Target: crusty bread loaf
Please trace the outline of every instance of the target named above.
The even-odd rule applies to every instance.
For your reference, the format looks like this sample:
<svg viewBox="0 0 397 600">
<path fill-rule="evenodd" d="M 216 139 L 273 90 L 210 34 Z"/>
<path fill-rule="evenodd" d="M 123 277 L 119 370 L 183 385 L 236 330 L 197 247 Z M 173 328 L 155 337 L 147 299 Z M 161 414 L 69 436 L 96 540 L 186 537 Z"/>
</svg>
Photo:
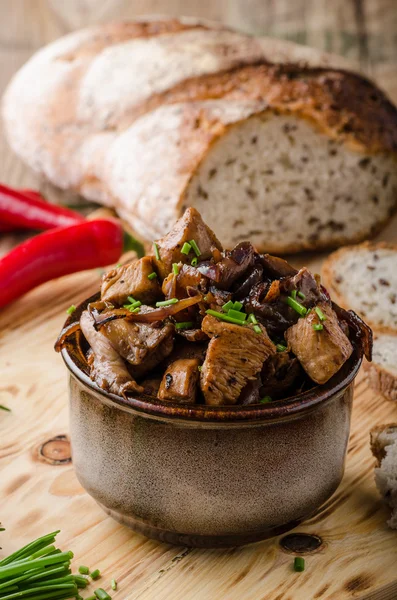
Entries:
<svg viewBox="0 0 397 600">
<path fill-rule="evenodd" d="M 374 339 L 373 348 L 373 355 L 371 363 L 365 361 L 364 366 L 370 386 L 388 399 L 393 401 L 397 401 L 397 335 L 378 334 Z"/>
<path fill-rule="evenodd" d="M 7 133 L 11 146 L 32 168 L 60 187 L 115 207 L 140 235 L 150 240 L 165 233 L 187 205 L 196 207 L 227 247 L 248 238 L 260 249 L 278 253 L 326 247 L 361 240 L 376 231 L 394 210 L 397 196 L 397 110 L 373 84 L 358 75 L 324 65 L 330 60 L 322 54 L 309 61 L 314 52 L 292 44 L 250 37 L 216 26 L 189 20 L 166 19 L 96 26 L 67 36 L 42 49 L 16 74 L 4 97 L 3 111 Z M 298 64 L 302 59 L 311 64 Z"/>
<path fill-rule="evenodd" d="M 359 245 L 340 249 L 329 256 L 324 263 L 322 270 L 323 281 L 335 301 L 344 308 L 354 309 L 371 327 L 377 331 L 388 333 L 397 333 L 397 245 L 389 244 L 383 242 L 377 243 L 367 242 Z"/>
<path fill-rule="evenodd" d="M 378 462 L 378 466 L 375 470 L 375 478 L 378 489 L 392 510 L 391 519 L 387 522 L 391 528 L 397 529 L 397 424 L 391 424 L 387 425 L 380 425 L 374 428 L 371 432 L 371 449 Z"/>
</svg>

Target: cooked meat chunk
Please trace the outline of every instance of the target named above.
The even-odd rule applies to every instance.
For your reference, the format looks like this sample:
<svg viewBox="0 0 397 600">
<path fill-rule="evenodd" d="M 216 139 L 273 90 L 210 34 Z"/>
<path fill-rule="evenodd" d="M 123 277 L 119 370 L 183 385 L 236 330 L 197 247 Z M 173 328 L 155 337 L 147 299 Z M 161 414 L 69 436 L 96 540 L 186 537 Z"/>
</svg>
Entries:
<svg viewBox="0 0 397 600">
<path fill-rule="evenodd" d="M 213 281 L 218 289 L 227 290 L 250 269 L 254 263 L 256 253 L 254 248 L 250 242 L 241 242 L 231 251 L 226 250 L 223 254 L 223 258 L 215 264 L 213 261 L 199 263 L 197 268 L 204 276 Z"/>
<path fill-rule="evenodd" d="M 265 327 L 261 327 L 262 333 L 258 334 L 249 326 L 241 326 L 219 320 L 208 315 L 203 319 L 202 328 L 211 339 L 201 373 L 201 388 L 205 398 L 205 403 L 211 405 L 236 404 L 242 390 L 250 378 L 255 376 L 261 371 L 263 363 L 268 357 L 276 352 L 275 346 L 268 337 Z"/>
<path fill-rule="evenodd" d="M 198 290 L 201 292 L 205 293 L 207 289 L 207 280 L 197 269 L 189 265 L 183 264 L 179 264 L 179 272 L 177 275 L 170 273 L 164 280 L 162 286 L 162 291 L 167 300 L 175 297 L 179 299 L 186 298 L 191 290 Z"/>
<path fill-rule="evenodd" d="M 112 270 L 104 275 L 101 290 L 101 296 L 102 300 L 120 306 L 128 302 L 128 295 L 146 304 L 151 304 L 162 297 L 160 285 L 156 278 L 150 280 L 148 277 L 154 270 L 151 257 L 146 256 L 131 263 Z"/>
<path fill-rule="evenodd" d="M 177 360 L 169 365 L 165 372 L 159 390 L 158 395 L 158 399 L 187 404 L 191 404 L 195 403 L 198 389 L 199 372 L 198 367 L 200 362 L 197 358 L 185 359 Z"/>
<path fill-rule="evenodd" d="M 353 350 L 352 346 L 339 324 L 336 314 L 328 304 L 322 303 L 318 305 L 327 320 L 321 321 L 315 310 L 311 310 L 307 316 L 299 319 L 297 323 L 288 329 L 285 335 L 289 348 L 297 357 L 303 368 L 312 380 L 320 384 L 327 382 L 340 368 L 350 356 Z M 323 325 L 321 330 L 314 330 L 314 326 Z"/>
<path fill-rule="evenodd" d="M 238 404 L 245 405 L 256 404 L 260 403 L 260 399 L 264 396 L 261 394 L 262 382 L 260 375 L 258 375 L 254 378 L 249 380 L 245 386 L 242 390 L 240 396 L 238 400 Z"/>
<path fill-rule="evenodd" d="M 261 397 L 269 396 L 274 400 L 282 397 L 286 397 L 286 393 L 294 387 L 294 393 L 299 393 L 304 381 L 301 376 L 303 372 L 298 360 L 291 357 L 287 351 L 276 354 L 270 357 L 264 364 L 261 375 L 262 379 Z"/>
<path fill-rule="evenodd" d="M 194 329 L 181 329 L 176 331 L 177 334 L 190 342 L 201 342 L 209 339 L 208 338 L 207 334 L 201 329 L 197 328 Z"/>
<path fill-rule="evenodd" d="M 193 240 L 195 241 L 201 253 L 200 260 L 209 259 L 212 255 L 212 249 L 216 248 L 222 251 L 222 246 L 212 230 L 206 225 L 198 211 L 194 208 L 188 208 L 180 219 L 176 223 L 172 230 L 165 236 L 156 242 L 159 250 L 160 260 L 154 259 L 159 276 L 163 279 L 171 272 L 173 263 L 190 263 L 191 259 L 195 255 L 193 251 L 187 256 L 181 252 L 184 243 Z"/>
<path fill-rule="evenodd" d="M 155 397 L 157 396 L 160 385 L 162 380 L 162 376 L 149 376 L 139 383 L 143 389 L 143 393 L 148 396 Z"/>
<path fill-rule="evenodd" d="M 174 328 L 172 324 L 168 323 L 159 327 L 154 324 L 135 323 L 122 319 L 107 322 L 101 329 L 102 334 L 107 337 L 112 345 L 123 358 L 128 361 L 130 373 L 135 377 L 141 377 L 150 371 L 172 352 Z"/>
<path fill-rule="evenodd" d="M 208 344 L 204 342 L 191 343 L 182 338 L 176 338 L 175 342 L 174 347 L 171 354 L 166 358 L 163 364 L 167 367 L 174 362 L 178 360 L 183 358 L 192 359 L 197 359 L 200 365 L 204 360 Z"/>
<path fill-rule="evenodd" d="M 261 282 L 263 275 L 263 268 L 258 262 L 248 269 L 248 270 L 243 276 L 243 277 L 236 281 L 233 287 L 233 297 L 235 300 L 239 300 L 243 301 L 248 298 L 249 295 L 253 286 Z"/>
<path fill-rule="evenodd" d="M 124 396 L 128 392 L 142 392 L 143 388 L 136 383 L 129 372 L 123 359 L 107 337 L 100 331 L 96 331 L 94 327 L 94 318 L 87 310 L 82 313 L 80 320 L 80 327 L 87 341 L 90 345 L 92 353 L 90 358 L 91 370 L 90 377 L 96 382 L 98 386 L 105 390 L 115 394 Z"/>
</svg>

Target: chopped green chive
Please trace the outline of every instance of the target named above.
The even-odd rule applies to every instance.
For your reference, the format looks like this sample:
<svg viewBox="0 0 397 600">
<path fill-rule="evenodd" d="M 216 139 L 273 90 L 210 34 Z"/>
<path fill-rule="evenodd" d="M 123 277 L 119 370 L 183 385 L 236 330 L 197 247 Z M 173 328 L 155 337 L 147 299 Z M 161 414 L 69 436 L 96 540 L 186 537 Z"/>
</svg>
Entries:
<svg viewBox="0 0 397 600">
<path fill-rule="evenodd" d="M 205 311 L 207 312 L 206 313 L 219 319 L 220 320 L 227 322 L 233 323 L 239 325 L 243 325 L 243 321 L 240 320 L 229 316 L 225 314 L 209 309 Z"/>
<path fill-rule="evenodd" d="M 156 260 L 160 260 L 160 255 L 158 246 L 156 242 L 153 243 L 154 252 Z"/>
<path fill-rule="evenodd" d="M 90 573 L 91 578 L 94 580 L 96 580 L 101 577 L 101 574 L 99 569 L 96 569 Z"/>
<path fill-rule="evenodd" d="M 95 595 L 98 600 L 112 600 L 111 596 L 104 590 L 101 588 L 98 589 L 94 591 Z"/>
<path fill-rule="evenodd" d="M 117 589 L 117 581 L 114 579 L 112 579 L 111 582 L 111 586 L 112 590 L 116 591 Z"/>
<path fill-rule="evenodd" d="M 3 411 L 11 412 L 11 408 L 10 410 L 9 408 L 5 406 L 0 404 L 0 410 L 5 410 Z"/>
<path fill-rule="evenodd" d="M 235 301 L 233 305 L 233 309 L 239 311 L 242 309 L 243 305 L 241 302 L 237 301 Z"/>
<path fill-rule="evenodd" d="M 325 321 L 326 319 L 326 317 L 322 311 L 317 305 L 314 309 L 320 320 L 321 321 Z"/>
<path fill-rule="evenodd" d="M 229 311 L 227 310 L 233 309 L 234 304 L 233 301 L 230 300 L 222 306 L 222 311 L 227 312 Z"/>
<path fill-rule="evenodd" d="M 191 262 L 191 266 L 196 267 L 198 263 L 198 261 L 197 257 L 194 257 Z"/>
<path fill-rule="evenodd" d="M 76 310 L 76 306 L 75 305 L 71 305 L 66 311 L 67 314 L 69 315 L 73 314 Z"/>
<path fill-rule="evenodd" d="M 7 530 L 3 527 L 0 527 L 0 532 L 6 531 Z"/>
<path fill-rule="evenodd" d="M 156 302 L 156 307 L 163 307 L 175 304 L 179 301 L 177 298 L 173 298 L 168 300 Z"/>
<path fill-rule="evenodd" d="M 96 594 L 92 595 L 85 599 L 86 600 L 97 600 L 97 596 L 95 595 Z"/>
<path fill-rule="evenodd" d="M 155 272 L 153 272 L 149 274 L 148 277 L 149 280 L 152 280 L 157 278 L 157 273 Z"/>
<path fill-rule="evenodd" d="M 130 312 L 135 313 L 140 311 L 140 307 L 142 303 L 140 301 L 136 301 L 136 300 L 130 304 L 123 305 L 123 307 L 130 311 Z"/>
<path fill-rule="evenodd" d="M 79 566 L 78 570 L 80 574 L 89 574 L 89 568 L 86 566 L 82 565 L 80 566 Z"/>
<path fill-rule="evenodd" d="M 172 268 L 173 273 L 174 275 L 178 275 L 179 273 L 179 265 L 177 263 L 173 263 Z"/>
<path fill-rule="evenodd" d="M 307 309 L 298 302 L 295 300 L 290 296 L 288 297 L 287 298 L 287 304 L 297 312 L 301 316 L 305 316 L 307 312 Z"/>
<path fill-rule="evenodd" d="M 136 301 L 136 299 L 131 296 L 127 296 L 129 297 L 127 298 L 131 304 L 135 303 Z"/>
<path fill-rule="evenodd" d="M 200 364 L 198 367 L 198 371 L 201 372 L 202 371 L 202 367 Z"/>
<path fill-rule="evenodd" d="M 123 265 L 121 263 L 118 263 L 115 268 L 119 268 Z"/>
<path fill-rule="evenodd" d="M 227 312 L 228 316 L 235 318 L 242 321 L 245 321 L 248 315 L 237 310 L 231 309 Z"/>
<path fill-rule="evenodd" d="M 312 326 L 315 331 L 319 331 L 323 330 L 323 325 L 321 324 L 313 324 L 313 326 Z"/>
<path fill-rule="evenodd" d="M 297 556 L 294 560 L 294 570 L 297 572 L 303 572 L 305 568 L 305 561 L 303 557 Z"/>
<path fill-rule="evenodd" d="M 201 252 L 195 240 L 191 240 L 190 243 L 190 244 L 193 249 L 193 250 L 197 257 L 199 257 L 201 254 Z"/>
<path fill-rule="evenodd" d="M 254 325 L 253 330 L 256 332 L 254 333 L 261 334 L 262 332 L 262 331 L 259 325 Z"/>
<path fill-rule="evenodd" d="M 258 322 L 254 314 L 252 313 L 251 313 L 248 315 L 247 322 L 257 325 L 258 323 Z"/>
<path fill-rule="evenodd" d="M 193 326 L 193 322 L 178 322 L 180 323 L 175 323 L 175 327 L 177 330 L 188 329 L 192 328 Z"/>
<path fill-rule="evenodd" d="M 191 244 L 187 242 L 185 242 L 182 247 L 181 252 L 182 254 L 187 255 L 188 255 L 191 249 Z"/>
<path fill-rule="evenodd" d="M 283 352 L 287 350 L 287 347 L 282 344 L 277 344 L 276 347 L 277 352 Z"/>
<path fill-rule="evenodd" d="M 296 300 L 297 292 L 297 290 L 293 290 L 291 293 L 291 297 L 295 300 Z"/>
<path fill-rule="evenodd" d="M 305 300 L 306 297 L 304 293 L 300 291 L 298 291 L 298 295 L 301 299 Z"/>
<path fill-rule="evenodd" d="M 271 397 L 267 395 L 268 396 L 263 397 L 260 401 L 261 404 L 264 404 L 272 402 L 272 398 Z"/>
</svg>

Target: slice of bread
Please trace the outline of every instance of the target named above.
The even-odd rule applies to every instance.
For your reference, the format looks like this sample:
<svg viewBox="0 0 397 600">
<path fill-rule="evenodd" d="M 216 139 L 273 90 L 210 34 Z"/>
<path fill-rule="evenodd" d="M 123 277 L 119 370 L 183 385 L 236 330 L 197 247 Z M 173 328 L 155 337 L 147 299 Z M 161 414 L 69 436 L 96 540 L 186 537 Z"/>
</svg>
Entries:
<svg viewBox="0 0 397 600">
<path fill-rule="evenodd" d="M 391 424 L 387 425 L 380 425 L 374 428 L 371 432 L 371 450 L 378 462 L 378 466 L 375 470 L 375 479 L 377 487 L 387 503 L 392 510 L 391 518 L 389 519 L 388 524 L 392 529 L 397 529 L 397 424 Z"/>
<path fill-rule="evenodd" d="M 365 361 L 364 366 L 367 376 L 369 384 L 373 389 L 379 392 L 388 399 L 393 401 L 397 401 L 397 335 L 378 334 L 374 339 L 373 348 L 373 358 L 371 363 Z"/>
<path fill-rule="evenodd" d="M 330 255 L 323 265 L 322 274 L 324 283 L 334 300 L 344 308 L 349 308 L 357 312 L 375 331 L 397 335 L 397 245 L 382 243 L 366 243 L 359 245 L 340 249 Z"/>
</svg>

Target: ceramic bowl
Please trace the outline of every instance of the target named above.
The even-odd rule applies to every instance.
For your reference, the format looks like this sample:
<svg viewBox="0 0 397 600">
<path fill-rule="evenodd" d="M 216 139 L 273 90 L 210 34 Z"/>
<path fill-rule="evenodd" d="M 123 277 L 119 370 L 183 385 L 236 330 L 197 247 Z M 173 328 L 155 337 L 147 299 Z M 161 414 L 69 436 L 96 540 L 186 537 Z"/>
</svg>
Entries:
<svg viewBox="0 0 397 600">
<path fill-rule="evenodd" d="M 108 514 L 134 530 L 149 537 L 180 545 L 208 547 L 236 546 L 277 535 L 294 527 L 317 510 L 334 492 L 342 479 L 349 434 L 354 381 L 361 363 L 360 351 L 356 350 L 338 373 L 327 383 L 288 399 L 258 406 L 234 407 L 182 406 L 142 396 L 125 399 L 101 390 L 85 372 L 76 340 L 72 337 L 61 353 L 70 374 L 70 420 L 73 463 L 80 483 Z M 81 304 L 67 323 L 76 320 L 93 297 Z"/>
</svg>

